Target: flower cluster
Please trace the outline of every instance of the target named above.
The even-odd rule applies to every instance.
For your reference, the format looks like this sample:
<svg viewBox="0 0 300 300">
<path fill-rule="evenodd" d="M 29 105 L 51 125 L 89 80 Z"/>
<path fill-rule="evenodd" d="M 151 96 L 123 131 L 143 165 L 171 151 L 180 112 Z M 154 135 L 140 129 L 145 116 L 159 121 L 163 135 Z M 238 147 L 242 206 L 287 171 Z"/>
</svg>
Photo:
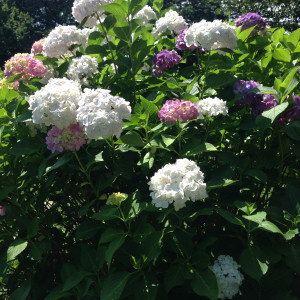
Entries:
<svg viewBox="0 0 300 300">
<path fill-rule="evenodd" d="M 257 100 L 261 101 L 262 99 L 262 95 L 253 93 L 254 92 L 250 92 L 253 88 L 257 87 L 261 87 L 263 85 L 252 80 L 248 81 L 240 80 L 233 85 L 233 91 L 235 95 L 235 96 L 239 97 L 238 104 L 247 104 L 256 102 Z"/>
<path fill-rule="evenodd" d="M 62 129 L 55 126 L 50 129 L 47 134 L 46 140 L 47 148 L 53 153 L 56 151 L 62 152 L 64 148 L 65 149 L 71 151 L 78 151 L 82 145 L 86 143 L 86 138 L 82 127 L 78 124 L 72 124 L 67 127 Z"/>
<path fill-rule="evenodd" d="M 149 189 L 153 192 L 149 193 L 152 198 L 152 203 L 157 207 L 167 208 L 172 202 L 176 211 L 177 211 L 181 208 L 185 207 L 186 203 L 189 199 L 193 202 L 197 200 L 203 200 L 208 197 L 206 190 L 206 185 L 204 182 L 204 176 L 195 162 L 187 159 L 177 159 L 176 163 L 166 165 L 155 173 L 151 178 L 149 183 Z"/>
<path fill-rule="evenodd" d="M 48 71 L 48 69 L 46 68 L 41 60 L 33 57 L 29 54 L 25 53 L 21 54 L 20 52 L 9 59 L 5 64 L 4 74 L 6 75 L 6 79 L 7 79 L 12 76 L 18 74 L 25 74 L 21 77 L 25 80 L 28 80 L 33 77 L 38 77 L 42 78 Z"/>
<path fill-rule="evenodd" d="M 139 19 L 143 20 L 143 23 L 140 25 L 145 25 L 149 24 L 149 21 L 154 20 L 156 19 L 156 15 L 154 11 L 150 6 L 147 5 L 139 11 L 137 13 L 134 17 L 134 19 Z"/>
<path fill-rule="evenodd" d="M 232 257 L 227 255 L 220 255 L 215 261 L 213 265 L 210 268 L 214 273 L 216 277 L 218 286 L 219 293 L 218 298 L 223 299 L 227 299 L 225 298 L 231 299 L 238 293 L 239 289 L 244 277 L 238 269 L 239 265 L 234 261 Z"/>
<path fill-rule="evenodd" d="M 166 32 L 168 30 L 177 34 L 179 34 L 181 29 L 187 28 L 187 24 L 183 17 L 178 15 L 177 11 L 169 10 L 165 15 L 165 16 L 161 18 L 156 21 L 154 31 L 153 29 L 153 34 L 156 36 Z"/>
<path fill-rule="evenodd" d="M 72 59 L 67 71 L 67 75 L 69 79 L 79 82 L 80 84 L 88 86 L 89 84 L 88 80 L 98 73 L 98 63 L 96 58 L 86 55 L 80 56 L 82 57 Z"/>
<path fill-rule="evenodd" d="M 300 116 L 300 97 L 292 95 L 292 98 L 294 102 L 294 106 L 289 110 L 283 113 L 280 118 L 279 120 L 279 124 L 282 125 L 287 122 L 289 122 L 299 118 Z"/>
<path fill-rule="evenodd" d="M 175 101 L 169 100 L 165 103 L 159 112 L 158 115 L 162 123 L 164 121 L 172 124 L 176 122 L 176 121 L 180 119 L 185 122 L 189 120 L 197 118 L 199 114 L 198 110 L 196 105 L 189 101 L 187 101 L 176 99 Z"/>
<path fill-rule="evenodd" d="M 106 138 L 114 135 L 119 138 L 122 131 L 123 119 L 130 119 L 131 115 L 131 108 L 129 102 L 120 97 L 111 95 L 109 90 L 101 89 L 85 89 L 81 99 L 78 104 L 77 116 L 77 120 L 81 126 L 83 126 L 87 137 L 91 139 Z"/>
<path fill-rule="evenodd" d="M 237 44 L 236 30 L 235 27 L 223 22 L 219 20 L 215 20 L 211 22 L 204 20 L 199 21 L 201 22 L 195 23 L 190 27 L 189 27 L 185 34 L 184 40 L 187 47 L 196 46 L 200 46 L 204 48 L 209 51 L 221 48 L 227 48 L 232 49 L 236 48 Z M 223 54 L 222 52 L 219 53 Z"/>
<path fill-rule="evenodd" d="M 239 16 L 237 20 L 236 19 L 235 24 L 237 27 L 242 26 L 241 31 L 243 31 L 252 27 L 256 26 L 261 30 L 256 30 L 256 29 L 251 32 L 251 36 L 252 35 L 256 32 L 258 32 L 266 28 L 266 20 L 256 13 L 250 13 L 249 11 L 249 13 Z"/>
<path fill-rule="evenodd" d="M 114 193 L 109 196 L 106 202 L 107 205 L 113 205 L 120 206 L 123 201 L 128 197 L 128 195 L 123 193 L 117 192 L 118 193 Z"/>
<path fill-rule="evenodd" d="M 89 17 L 84 25 L 88 27 L 93 27 L 97 25 L 98 21 L 96 16 L 91 16 L 96 13 L 100 16 L 103 14 L 104 10 L 99 7 L 102 5 L 108 4 L 113 2 L 113 0 L 77 0 L 73 1 L 72 14 L 75 20 L 80 24 L 85 17 Z"/>
<path fill-rule="evenodd" d="M 260 98 L 256 100 L 256 101 L 252 103 L 252 116 L 255 118 L 260 115 L 266 110 L 278 105 L 278 102 L 277 102 L 272 94 L 265 94 L 263 95 L 258 95 L 256 96 L 261 96 L 261 100 Z"/>
<path fill-rule="evenodd" d="M 43 52 L 43 46 L 45 42 L 45 38 L 41 39 L 35 42 L 32 46 L 31 50 L 31 54 L 35 55 L 40 54 Z"/>
<path fill-rule="evenodd" d="M 189 47 L 187 47 L 186 42 L 184 40 L 185 35 L 187 30 L 189 29 L 187 28 L 180 30 L 180 34 L 178 36 L 176 40 L 176 48 L 179 50 L 183 51 L 189 49 L 193 50 L 192 51 L 196 49 L 198 47 L 193 45 L 192 45 Z"/>
<path fill-rule="evenodd" d="M 39 124 L 45 124 L 46 126 L 53 125 L 61 129 L 67 127 L 71 124 L 77 123 L 76 118 L 76 111 L 81 95 L 80 85 L 76 82 L 65 78 L 53 78 L 49 80 L 48 84 L 29 98 L 29 109 L 33 112 L 32 118 L 34 123 Z"/>
<path fill-rule="evenodd" d="M 204 119 L 206 117 L 210 117 L 220 115 L 227 115 L 228 113 L 228 109 L 226 105 L 226 101 L 220 99 L 216 97 L 214 98 L 207 98 L 203 99 L 196 103 L 198 110 L 200 119 Z"/>
<path fill-rule="evenodd" d="M 18 83 L 12 83 L 6 82 L 8 81 L 4 78 L 0 79 L 0 90 L 4 88 L 5 87 L 9 88 L 7 89 L 12 89 L 16 88 L 17 90 L 18 86 Z"/>
<path fill-rule="evenodd" d="M 45 40 L 43 47 L 46 56 L 53 58 L 54 57 L 58 58 L 63 55 L 68 53 L 70 46 L 75 45 L 81 45 L 85 48 L 87 45 L 88 37 L 91 32 L 96 29 L 87 29 L 89 28 L 81 29 L 77 29 L 74 25 L 65 26 L 59 25 L 52 30 L 49 34 Z"/>
<path fill-rule="evenodd" d="M 173 67 L 179 63 L 181 59 L 181 56 L 174 50 L 169 51 L 164 49 L 157 53 L 159 54 L 153 56 L 152 64 L 154 65 L 153 74 L 158 77 L 161 76 L 164 70 L 168 69 Z"/>
<path fill-rule="evenodd" d="M 1 217 L 6 215 L 6 208 L 0 205 L 0 215 Z"/>
</svg>

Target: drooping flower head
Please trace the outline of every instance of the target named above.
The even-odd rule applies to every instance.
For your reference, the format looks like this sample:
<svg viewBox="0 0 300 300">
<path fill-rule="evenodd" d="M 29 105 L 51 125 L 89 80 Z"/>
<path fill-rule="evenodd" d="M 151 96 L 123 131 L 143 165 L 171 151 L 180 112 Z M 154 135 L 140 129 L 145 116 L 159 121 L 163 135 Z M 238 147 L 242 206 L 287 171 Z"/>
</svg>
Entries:
<svg viewBox="0 0 300 300">
<path fill-rule="evenodd" d="M 197 118 L 199 114 L 197 107 L 195 104 L 189 101 L 182 100 L 176 99 L 175 101 L 171 100 L 166 101 L 166 102 L 161 109 L 158 114 L 159 117 L 162 123 L 164 121 L 172 124 L 179 120 L 179 119 L 185 122 L 189 120 Z"/>
<path fill-rule="evenodd" d="M 152 198 L 152 203 L 157 207 L 167 208 L 169 204 L 173 204 L 176 211 L 185 206 L 187 201 L 190 200 L 194 202 L 198 200 L 203 200 L 208 197 L 206 190 L 206 185 L 204 182 L 204 176 L 195 162 L 185 158 L 186 159 L 177 159 L 176 163 L 166 165 L 155 173 L 151 178 L 149 183 L 149 189 L 153 192 L 149 193 Z"/>
<path fill-rule="evenodd" d="M 92 139 L 107 138 L 114 135 L 119 138 L 121 134 L 123 125 L 123 119 L 130 119 L 131 115 L 131 108 L 129 102 L 118 96 L 111 95 L 109 90 L 101 89 L 90 89 L 86 88 L 78 104 L 77 116 L 77 120 L 81 126 L 84 126 L 84 130 L 88 138 Z"/>
<path fill-rule="evenodd" d="M 169 51 L 164 49 L 157 53 L 159 54 L 153 56 L 153 63 L 154 67 L 153 71 L 154 75 L 158 77 L 161 76 L 164 70 L 168 69 L 173 67 L 179 63 L 181 59 L 181 56 L 174 50 Z"/>
<path fill-rule="evenodd" d="M 215 20 L 211 22 L 203 20 L 190 26 L 185 33 L 184 40 L 187 47 L 195 46 L 199 47 L 200 46 L 204 48 L 209 51 L 214 50 L 221 48 L 226 48 L 233 49 L 237 47 L 237 42 L 236 31 L 235 27 L 223 22 L 219 20 Z M 224 54 L 222 51 L 218 53 Z"/>
<path fill-rule="evenodd" d="M 48 69 L 46 68 L 41 60 L 33 57 L 29 54 L 25 53 L 21 54 L 20 52 L 9 59 L 5 64 L 4 74 L 6 75 L 6 79 L 7 79 L 14 75 L 19 74 L 25 74 L 21 77 L 25 80 L 28 80 L 33 77 L 38 77 L 42 78 L 48 71 Z"/>
<path fill-rule="evenodd" d="M 236 96 L 240 97 L 240 98 L 237 103 L 240 104 L 247 104 L 256 102 L 257 100 L 261 101 L 263 97 L 263 95 L 250 92 L 253 88 L 257 87 L 261 87 L 263 85 L 252 80 L 248 81 L 240 80 L 233 85 L 233 91 L 235 95 Z"/>
<path fill-rule="evenodd" d="M 211 117 L 219 115 L 227 115 L 228 113 L 228 109 L 226 105 L 226 101 L 220 99 L 216 97 L 214 98 L 209 98 L 211 97 L 200 100 L 199 102 L 195 103 L 197 106 L 199 113 L 199 118 L 202 119 L 205 117 Z"/>
<path fill-rule="evenodd" d="M 41 39 L 35 42 L 32 46 L 31 50 L 31 54 L 35 55 L 40 54 L 43 52 L 43 46 L 45 42 L 45 38 Z"/>
<path fill-rule="evenodd" d="M 260 115 L 266 110 L 278 105 L 278 102 L 277 102 L 272 94 L 263 94 L 265 95 L 260 95 L 262 96 L 262 100 L 259 100 L 259 99 L 252 103 L 252 116 L 255 118 Z"/>
<path fill-rule="evenodd" d="M 241 31 L 243 31 L 249 28 L 253 27 L 257 25 L 258 29 L 254 29 L 251 33 L 251 35 L 252 35 L 257 32 L 264 30 L 266 27 L 266 20 L 256 13 L 250 13 L 249 11 L 249 13 L 239 16 L 235 22 L 235 24 L 237 27 L 242 26 Z"/>
<path fill-rule="evenodd" d="M 210 268 L 214 273 L 216 277 L 218 286 L 219 293 L 218 298 L 221 299 L 231 299 L 238 293 L 240 285 L 241 285 L 244 278 L 243 274 L 238 270 L 240 266 L 234 261 L 232 257 L 228 255 L 220 255 L 215 261 L 213 265 Z"/>
<path fill-rule="evenodd" d="M 6 208 L 0 205 L 0 215 L 1 217 L 6 215 Z"/>
<path fill-rule="evenodd" d="M 83 131 L 83 128 L 78 124 L 72 124 L 66 128 L 60 129 L 55 126 L 50 129 L 47 134 L 46 140 L 47 148 L 53 153 L 56 151 L 62 152 L 65 149 L 71 151 L 78 151 L 82 145 L 86 143 L 86 137 Z"/>
<path fill-rule="evenodd" d="M 134 17 L 134 19 L 139 19 L 143 20 L 143 23 L 140 25 L 145 25 L 149 24 L 149 21 L 154 20 L 156 19 L 156 15 L 154 11 L 150 6 L 146 5 L 139 11 L 137 13 Z"/>
<path fill-rule="evenodd" d="M 289 122 L 299 118 L 300 116 L 300 97 L 292 95 L 292 98 L 294 102 L 294 106 L 290 109 L 287 111 L 283 112 L 279 120 L 279 124 L 282 125 L 287 122 Z"/>
</svg>

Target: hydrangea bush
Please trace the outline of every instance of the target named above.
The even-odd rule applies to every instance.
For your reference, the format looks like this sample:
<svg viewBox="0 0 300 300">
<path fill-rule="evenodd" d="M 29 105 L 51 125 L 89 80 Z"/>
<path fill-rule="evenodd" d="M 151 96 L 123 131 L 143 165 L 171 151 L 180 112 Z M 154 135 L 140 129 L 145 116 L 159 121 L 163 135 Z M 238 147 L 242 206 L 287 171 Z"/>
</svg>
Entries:
<svg viewBox="0 0 300 300">
<path fill-rule="evenodd" d="M 87 300 L 138 299 L 295 299 L 299 298 L 300 267 L 299 263 L 300 179 L 300 91 L 299 87 L 300 29 L 290 33 L 281 28 L 270 28 L 258 13 L 243 15 L 233 22 L 199 20 L 196 24 L 189 24 L 175 11 L 162 11 L 163 1 L 75 0 L 72 10 L 79 27 L 57 25 L 43 40 L 33 45 L 31 54 L 15 56 L 5 64 L 0 83 L 0 286 L 0 298 L 24 300 L 82 299 Z"/>
</svg>

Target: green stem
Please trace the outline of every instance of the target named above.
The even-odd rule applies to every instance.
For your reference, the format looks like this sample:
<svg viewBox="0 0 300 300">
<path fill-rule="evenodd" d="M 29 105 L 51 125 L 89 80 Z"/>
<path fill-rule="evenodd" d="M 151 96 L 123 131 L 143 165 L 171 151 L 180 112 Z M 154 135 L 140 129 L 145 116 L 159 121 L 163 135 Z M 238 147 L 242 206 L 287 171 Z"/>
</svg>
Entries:
<svg viewBox="0 0 300 300">
<path fill-rule="evenodd" d="M 210 55 L 211 53 L 209 50 L 209 54 L 207 62 L 207 66 L 205 66 L 204 79 L 203 86 L 200 94 L 199 95 L 199 99 L 203 99 L 202 98 L 204 94 L 205 88 L 206 87 L 205 82 L 206 76 L 209 70 Z M 201 76 L 199 79 L 200 81 Z"/>
<path fill-rule="evenodd" d="M 178 139 L 178 149 L 179 157 L 181 157 L 182 144 L 181 141 L 181 136 L 183 132 L 181 128 L 180 127 L 179 119 L 178 121 L 177 119 L 176 124 L 178 134 L 176 138 Z"/>
</svg>

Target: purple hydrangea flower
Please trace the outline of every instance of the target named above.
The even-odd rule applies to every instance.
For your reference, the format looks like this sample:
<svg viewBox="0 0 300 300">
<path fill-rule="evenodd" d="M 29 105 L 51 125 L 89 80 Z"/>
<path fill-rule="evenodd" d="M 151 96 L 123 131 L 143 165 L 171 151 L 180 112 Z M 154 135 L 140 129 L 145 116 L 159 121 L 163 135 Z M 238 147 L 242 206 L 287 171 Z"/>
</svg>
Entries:
<svg viewBox="0 0 300 300">
<path fill-rule="evenodd" d="M 300 97 L 292 95 L 293 100 L 295 104 L 294 105 L 291 109 L 287 111 L 282 114 L 279 120 L 279 124 L 282 125 L 287 122 L 293 121 L 294 120 L 300 117 Z"/>
<path fill-rule="evenodd" d="M 51 130 L 48 131 L 46 139 L 47 148 L 53 153 L 56 151 L 62 152 L 64 148 L 65 149 L 71 151 L 78 151 L 82 145 L 86 143 L 86 139 L 85 135 L 83 131 L 83 127 L 78 124 L 72 124 L 65 129 L 60 129 L 56 126 L 53 126 Z"/>
<path fill-rule="evenodd" d="M 235 25 L 239 27 L 240 26 L 242 26 L 241 32 L 256 25 L 260 30 L 253 30 L 251 34 L 252 35 L 256 32 L 260 32 L 258 31 L 263 30 L 266 28 L 266 20 L 256 13 L 249 13 L 239 16 L 235 22 Z"/>
<path fill-rule="evenodd" d="M 180 33 L 177 38 L 176 43 L 176 48 L 182 51 L 189 49 L 193 50 L 192 51 L 196 49 L 197 47 L 193 45 L 191 47 L 187 47 L 185 42 L 184 39 L 186 32 L 189 29 L 187 28 L 185 29 L 180 30 Z"/>
<path fill-rule="evenodd" d="M 253 103 L 252 110 L 252 116 L 255 118 L 263 113 L 264 111 L 269 109 L 278 105 L 278 102 L 277 102 L 272 94 L 266 94 L 261 96 L 263 96 L 263 98 L 260 102 L 260 99 Z"/>
<path fill-rule="evenodd" d="M 166 69 L 172 68 L 173 67 L 179 63 L 181 59 L 181 56 L 174 50 L 169 51 L 164 49 L 157 53 L 159 54 L 153 56 L 153 61 L 152 61 L 154 65 L 153 74 L 158 77 L 162 75 L 163 71 Z"/>
<path fill-rule="evenodd" d="M 0 215 L 1 217 L 6 215 L 6 208 L 0 205 Z"/>
<path fill-rule="evenodd" d="M 236 96 L 240 97 L 240 98 L 237 103 L 240 104 L 246 104 L 253 103 L 257 101 L 262 101 L 263 99 L 263 95 L 250 92 L 253 88 L 257 87 L 261 87 L 263 85 L 252 80 L 248 81 L 240 80 L 233 85 L 233 91 L 235 95 Z"/>
<path fill-rule="evenodd" d="M 189 101 L 182 100 L 176 99 L 175 101 L 171 100 L 166 101 L 162 108 L 159 112 L 158 115 L 162 123 L 164 121 L 173 124 L 179 119 L 180 119 L 185 122 L 189 120 L 197 118 L 199 114 L 197 107 L 195 104 Z"/>
</svg>

